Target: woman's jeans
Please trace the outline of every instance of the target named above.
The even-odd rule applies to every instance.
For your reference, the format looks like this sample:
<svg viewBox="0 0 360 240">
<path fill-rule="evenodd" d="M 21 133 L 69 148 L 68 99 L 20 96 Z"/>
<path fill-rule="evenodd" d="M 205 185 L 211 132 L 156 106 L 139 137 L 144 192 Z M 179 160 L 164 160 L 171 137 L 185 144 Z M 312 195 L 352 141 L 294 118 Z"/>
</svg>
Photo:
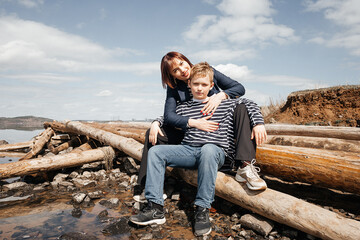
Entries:
<svg viewBox="0 0 360 240">
<path fill-rule="evenodd" d="M 215 185 L 218 169 L 224 164 L 225 156 L 223 149 L 213 144 L 206 144 L 201 147 L 194 147 L 187 145 L 156 145 L 149 149 L 148 156 L 145 192 L 145 196 L 147 200 L 164 206 L 163 189 L 165 174 L 166 166 L 177 168 L 198 169 L 198 179 L 197 177 L 198 186 L 196 198 L 194 204 L 206 208 L 210 208 L 214 199 L 215 191 Z"/>
</svg>

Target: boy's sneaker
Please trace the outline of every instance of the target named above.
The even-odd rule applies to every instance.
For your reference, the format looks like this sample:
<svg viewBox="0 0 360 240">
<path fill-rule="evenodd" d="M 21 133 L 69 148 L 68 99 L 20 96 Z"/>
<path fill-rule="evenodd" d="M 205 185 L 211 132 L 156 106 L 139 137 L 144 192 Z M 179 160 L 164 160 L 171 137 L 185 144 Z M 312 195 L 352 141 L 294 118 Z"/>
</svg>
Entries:
<svg viewBox="0 0 360 240">
<path fill-rule="evenodd" d="M 135 185 L 137 186 L 134 186 L 134 193 L 133 198 L 136 202 L 140 202 L 143 203 L 147 201 L 145 197 L 145 195 L 144 188 L 139 185 Z M 168 199 L 167 198 L 167 196 L 164 192 L 163 197 L 164 200 Z"/>
<path fill-rule="evenodd" d="M 163 209 L 159 209 L 163 207 L 160 205 L 155 206 L 156 204 L 152 202 L 149 201 L 147 205 L 139 214 L 131 216 L 129 220 L 134 223 L 138 225 L 148 225 L 156 223 L 157 224 L 164 224 L 166 221 Z"/>
<path fill-rule="evenodd" d="M 260 172 L 260 168 L 259 167 L 255 167 L 254 165 L 256 161 L 257 160 L 253 159 L 250 164 L 243 168 L 238 168 L 237 172 L 235 177 L 236 181 L 243 183 L 246 182 L 247 187 L 252 190 L 263 190 L 267 188 L 267 185 L 265 181 L 259 177 L 258 172 Z"/>
<path fill-rule="evenodd" d="M 210 234 L 212 230 L 211 227 L 211 225 L 209 217 L 209 210 L 205 208 L 198 206 L 196 206 L 195 214 L 194 219 L 194 235 L 197 236 L 204 236 Z"/>
</svg>

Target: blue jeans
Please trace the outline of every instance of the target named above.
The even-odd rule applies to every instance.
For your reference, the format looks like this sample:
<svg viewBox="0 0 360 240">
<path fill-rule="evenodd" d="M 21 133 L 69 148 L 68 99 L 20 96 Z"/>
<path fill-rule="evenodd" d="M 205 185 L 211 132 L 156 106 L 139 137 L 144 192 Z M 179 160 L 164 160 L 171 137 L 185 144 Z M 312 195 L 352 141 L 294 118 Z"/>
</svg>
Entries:
<svg viewBox="0 0 360 240">
<path fill-rule="evenodd" d="M 158 145 L 151 147 L 148 153 L 148 160 L 146 180 L 145 191 L 145 196 L 147 200 L 164 206 L 163 193 L 163 189 L 165 174 L 165 170 L 167 166 L 177 168 L 198 169 L 198 179 L 197 177 L 198 186 L 196 198 L 194 204 L 206 208 L 210 208 L 214 199 L 215 191 L 215 183 L 218 169 L 224 164 L 225 156 L 223 149 L 213 144 L 206 144 L 201 147 L 194 147 L 187 145 Z"/>
</svg>

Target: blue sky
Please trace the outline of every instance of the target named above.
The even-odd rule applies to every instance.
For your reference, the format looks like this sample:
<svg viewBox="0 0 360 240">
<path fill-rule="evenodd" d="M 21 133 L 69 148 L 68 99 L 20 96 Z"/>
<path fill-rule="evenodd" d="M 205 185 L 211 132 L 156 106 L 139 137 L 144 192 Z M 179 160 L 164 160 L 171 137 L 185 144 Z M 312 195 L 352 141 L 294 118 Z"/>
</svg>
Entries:
<svg viewBox="0 0 360 240">
<path fill-rule="evenodd" d="M 180 51 L 194 63 L 206 61 L 218 70 L 243 84 L 246 89 L 246 97 L 254 100 L 260 105 L 283 101 L 293 91 L 341 85 L 360 84 L 360 0 L 304 0 L 300 1 L 270 0 L 187 0 L 180 1 L 166 0 L 109 0 L 105 1 L 85 0 L 0 0 L 0 117 L 11 117 L 29 115 L 47 117 L 59 120 L 137 120 L 152 119 L 162 115 L 165 95 L 160 76 L 160 59 L 169 51 Z"/>
</svg>

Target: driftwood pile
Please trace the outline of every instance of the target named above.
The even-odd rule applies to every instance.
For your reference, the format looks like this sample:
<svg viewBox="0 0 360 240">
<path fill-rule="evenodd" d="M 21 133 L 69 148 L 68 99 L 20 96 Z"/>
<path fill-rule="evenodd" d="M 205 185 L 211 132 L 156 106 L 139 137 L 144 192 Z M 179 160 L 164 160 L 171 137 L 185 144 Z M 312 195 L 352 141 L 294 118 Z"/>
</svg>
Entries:
<svg viewBox="0 0 360 240">
<path fill-rule="evenodd" d="M 264 174 L 275 176 L 285 180 L 302 182 L 343 191 L 360 195 L 360 128 L 276 125 L 266 125 L 269 136 L 268 142 L 257 149 L 257 162 Z M 44 122 L 45 131 L 32 141 L 23 143 L 0 145 L 0 155 L 21 157 L 19 161 L 0 165 L 0 179 L 15 177 L 82 165 L 86 163 L 105 160 L 107 167 L 111 168 L 112 161 L 118 153 L 123 153 L 140 161 L 146 130 L 150 127 L 149 123 L 127 123 L 123 122 L 109 123 L 94 123 L 70 121 L 66 122 Z M 270 189 L 260 192 L 249 191 L 246 186 L 235 181 L 233 177 L 219 172 L 216 184 L 216 194 L 225 199 L 275 221 L 287 225 L 323 239 L 359 239 L 360 233 L 360 222 L 346 218 L 323 208 L 286 194 Z M 168 173 L 181 177 L 190 184 L 196 186 L 197 175 L 196 171 L 176 169 L 168 169 Z"/>
</svg>

